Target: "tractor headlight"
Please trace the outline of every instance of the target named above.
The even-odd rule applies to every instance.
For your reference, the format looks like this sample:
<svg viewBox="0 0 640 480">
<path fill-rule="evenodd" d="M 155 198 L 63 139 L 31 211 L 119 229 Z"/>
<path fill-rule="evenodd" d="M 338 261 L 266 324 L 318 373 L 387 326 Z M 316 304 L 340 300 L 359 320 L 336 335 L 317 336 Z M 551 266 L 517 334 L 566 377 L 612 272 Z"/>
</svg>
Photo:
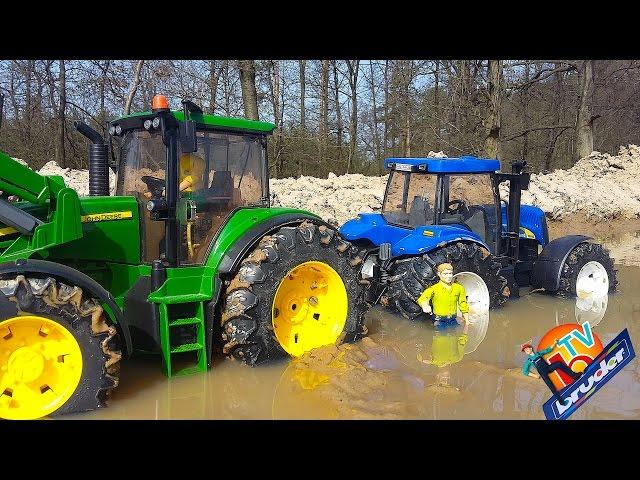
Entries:
<svg viewBox="0 0 640 480">
<path fill-rule="evenodd" d="M 114 135 L 115 133 L 115 126 L 111 125 L 109 128 L 109 133 L 110 135 Z"/>
<path fill-rule="evenodd" d="M 161 118 L 158 117 L 154 118 L 152 124 L 154 128 L 158 128 L 160 124 L 160 119 Z"/>
<path fill-rule="evenodd" d="M 148 130 L 150 129 L 152 125 L 152 121 L 149 119 L 148 119 L 144 121 L 143 125 L 146 130 Z"/>
<path fill-rule="evenodd" d="M 119 135 L 122 133 L 122 127 L 119 125 L 118 124 L 115 128 L 115 132 L 118 136 Z"/>
</svg>

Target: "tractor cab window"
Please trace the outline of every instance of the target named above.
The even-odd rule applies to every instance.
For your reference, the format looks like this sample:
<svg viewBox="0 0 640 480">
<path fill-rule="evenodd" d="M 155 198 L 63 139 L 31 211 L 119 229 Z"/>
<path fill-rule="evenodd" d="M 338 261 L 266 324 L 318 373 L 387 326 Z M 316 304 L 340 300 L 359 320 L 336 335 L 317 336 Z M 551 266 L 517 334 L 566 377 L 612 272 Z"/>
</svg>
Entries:
<svg viewBox="0 0 640 480">
<path fill-rule="evenodd" d="M 268 206 L 266 162 L 265 153 L 261 137 L 253 135 L 243 135 L 199 130 L 197 134 L 198 150 L 192 153 L 180 153 L 178 217 L 182 234 L 182 245 L 180 249 L 180 259 L 182 264 L 200 264 L 204 262 L 211 242 L 228 216 L 238 207 Z"/>
<path fill-rule="evenodd" d="M 145 207 L 146 202 L 151 198 L 164 196 L 166 169 L 166 148 L 159 133 L 152 133 L 142 130 L 128 132 L 123 136 L 121 144 L 116 195 L 132 195 L 138 199 L 142 218 L 142 250 L 143 260 L 148 263 L 160 258 L 160 254 L 164 249 L 164 243 L 165 227 L 164 222 L 155 221 L 150 218 L 150 213 Z"/>
<path fill-rule="evenodd" d="M 383 206 L 383 215 L 386 221 L 394 224 L 414 227 L 433 224 L 435 216 L 435 204 L 436 176 L 423 173 L 413 173 L 398 171 L 391 171 Z"/>
<path fill-rule="evenodd" d="M 461 226 L 479 235 L 481 239 L 493 249 L 496 241 L 496 233 L 500 227 L 499 222 L 497 197 L 492 179 L 490 174 L 469 174 L 467 175 L 443 175 L 439 208 L 440 224 Z"/>
</svg>

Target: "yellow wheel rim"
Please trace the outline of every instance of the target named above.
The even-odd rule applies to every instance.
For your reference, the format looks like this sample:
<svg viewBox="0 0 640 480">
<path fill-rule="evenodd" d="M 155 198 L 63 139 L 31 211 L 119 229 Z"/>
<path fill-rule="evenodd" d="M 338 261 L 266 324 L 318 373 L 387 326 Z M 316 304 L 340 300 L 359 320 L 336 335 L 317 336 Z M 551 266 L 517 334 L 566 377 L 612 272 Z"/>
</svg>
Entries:
<svg viewBox="0 0 640 480">
<path fill-rule="evenodd" d="M 80 381 L 83 363 L 80 346 L 70 331 L 57 322 L 41 316 L 29 315 L 10 318 L 0 324 L 0 418 L 9 419 L 33 419 L 45 416 L 57 410 L 72 396 Z"/>
<path fill-rule="evenodd" d="M 337 272 L 328 264 L 318 261 L 311 261 L 299 265 L 287 273 L 278 286 L 272 306 L 272 322 L 277 339 L 284 350 L 292 356 L 297 357 L 314 348 L 335 343 L 345 327 L 348 308 L 348 299 L 344 282 Z"/>
</svg>

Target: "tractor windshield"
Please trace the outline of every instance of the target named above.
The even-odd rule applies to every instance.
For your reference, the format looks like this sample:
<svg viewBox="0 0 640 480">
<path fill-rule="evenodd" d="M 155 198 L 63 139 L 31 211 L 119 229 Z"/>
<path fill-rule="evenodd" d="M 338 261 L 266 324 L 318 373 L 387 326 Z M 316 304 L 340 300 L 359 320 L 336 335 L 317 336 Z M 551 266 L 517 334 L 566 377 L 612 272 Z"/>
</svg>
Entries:
<svg viewBox="0 0 640 480">
<path fill-rule="evenodd" d="M 265 147 L 261 136 L 241 133 L 235 134 L 213 131 L 197 131 L 198 151 L 190 153 L 179 152 L 179 194 L 178 215 L 181 224 L 183 244 L 180 249 L 181 263 L 196 264 L 204 261 L 209 244 L 229 214 L 237 208 L 251 206 L 268 206 L 268 186 L 266 166 Z M 147 263 L 159 258 L 164 248 L 163 242 L 165 231 L 164 222 L 152 220 L 150 214 L 144 206 L 148 200 L 166 196 L 166 148 L 159 133 L 153 133 L 143 130 L 134 130 L 124 134 L 121 142 L 118 176 L 117 195 L 134 195 L 140 201 L 143 218 L 143 258 Z M 195 209 L 195 217 L 187 220 L 181 213 L 188 208 Z"/>
<path fill-rule="evenodd" d="M 422 173 L 412 173 L 394 170 L 390 173 L 383 205 L 383 215 L 386 221 L 393 224 L 416 227 L 417 226 L 433 224 L 435 219 L 435 209 L 436 176 Z"/>
</svg>

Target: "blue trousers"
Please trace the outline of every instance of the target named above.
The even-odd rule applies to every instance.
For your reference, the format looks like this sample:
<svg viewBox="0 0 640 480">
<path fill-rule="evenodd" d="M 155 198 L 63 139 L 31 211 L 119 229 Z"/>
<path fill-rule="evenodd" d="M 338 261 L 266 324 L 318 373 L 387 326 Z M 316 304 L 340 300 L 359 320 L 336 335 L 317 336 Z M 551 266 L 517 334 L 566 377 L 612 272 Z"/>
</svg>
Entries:
<svg viewBox="0 0 640 480">
<path fill-rule="evenodd" d="M 456 319 L 456 315 L 446 317 L 434 316 L 434 326 L 439 329 L 443 329 L 454 328 L 459 325 Z"/>
</svg>

